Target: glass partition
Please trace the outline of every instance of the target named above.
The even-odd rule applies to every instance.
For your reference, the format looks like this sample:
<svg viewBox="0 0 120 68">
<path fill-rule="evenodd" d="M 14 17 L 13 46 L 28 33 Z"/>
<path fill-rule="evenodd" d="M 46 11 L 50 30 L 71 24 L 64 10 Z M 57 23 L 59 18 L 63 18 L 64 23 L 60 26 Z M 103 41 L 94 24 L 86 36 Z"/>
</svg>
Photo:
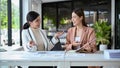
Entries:
<svg viewBox="0 0 120 68">
<path fill-rule="evenodd" d="M 7 7 L 7 0 L 0 0 L 0 38 L 1 36 L 0 40 L 1 38 L 0 42 L 1 46 L 4 46 L 8 44 L 7 39 L 8 41 L 8 29 L 7 31 L 8 27 L 8 20 Z"/>
<path fill-rule="evenodd" d="M 20 7 L 19 9 L 20 5 L 20 2 L 19 4 L 20 0 L 15 0 L 17 1 L 12 0 L 8 2 L 8 0 L 0 0 L 0 18 L 1 16 L 0 23 L 0 40 L 1 38 L 0 42 L 2 46 L 6 46 L 10 45 L 8 46 L 16 45 L 20 45 Z M 8 12 L 10 16 L 9 15 L 9 20 L 8 17 Z M 7 11 L 10 9 L 11 9 L 11 11 Z M 11 31 L 9 33 L 9 30 L 13 30 Z M 7 40 L 10 39 L 10 42 Z M 9 7 L 8 9 L 8 5 L 9 3 Z M 11 28 L 8 28 L 9 27 Z M 10 44 L 11 43 L 13 44 Z"/>
<path fill-rule="evenodd" d="M 13 1 L 15 0 L 11 0 L 12 2 L 12 44 L 15 45 L 19 45 L 20 43 L 20 13 L 19 10 L 20 12 L 19 5 L 19 0 Z"/>
</svg>

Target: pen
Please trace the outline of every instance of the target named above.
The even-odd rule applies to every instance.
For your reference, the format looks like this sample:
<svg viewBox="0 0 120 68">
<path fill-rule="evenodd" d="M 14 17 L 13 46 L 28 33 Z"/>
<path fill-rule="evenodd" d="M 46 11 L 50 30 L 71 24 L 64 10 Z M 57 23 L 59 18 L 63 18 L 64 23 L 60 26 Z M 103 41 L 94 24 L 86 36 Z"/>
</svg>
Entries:
<svg viewBox="0 0 120 68">
<path fill-rule="evenodd" d="M 67 51 L 68 50 L 65 50 L 65 55 Z"/>
<path fill-rule="evenodd" d="M 67 52 L 67 51 L 66 49 L 65 52 L 65 56 Z"/>
<path fill-rule="evenodd" d="M 96 40 L 96 38 L 93 39 L 86 44 L 89 44 Z M 80 51 L 78 50 L 82 50 L 82 47 L 79 48 L 75 51 L 78 52 Z"/>
</svg>

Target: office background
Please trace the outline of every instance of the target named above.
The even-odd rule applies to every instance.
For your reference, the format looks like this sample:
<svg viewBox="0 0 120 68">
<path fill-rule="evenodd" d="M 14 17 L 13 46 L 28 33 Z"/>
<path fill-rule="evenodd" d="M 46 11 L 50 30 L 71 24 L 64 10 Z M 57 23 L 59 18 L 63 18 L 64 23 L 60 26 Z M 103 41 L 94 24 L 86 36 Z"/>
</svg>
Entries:
<svg viewBox="0 0 120 68">
<path fill-rule="evenodd" d="M 86 24 L 87 22 L 88 26 L 92 26 L 95 22 L 96 21 L 100 20 L 99 19 L 103 20 L 107 20 L 110 25 L 111 23 L 111 40 L 110 38 L 111 44 L 109 45 L 109 49 L 110 48 L 120 49 L 120 13 L 120 1 L 118 0 L 0 0 L 0 16 L 1 14 L 0 23 L 0 42 L 1 46 L 22 46 L 22 42 L 21 37 L 22 26 L 26 21 L 26 15 L 29 11 L 33 10 L 38 12 L 39 14 L 40 12 L 41 19 L 42 25 L 41 23 L 42 29 L 47 29 L 47 34 L 49 38 L 57 31 L 64 31 L 66 32 L 68 28 L 72 26 L 72 24 L 70 21 L 71 17 L 71 13 L 74 8 L 84 8 L 85 12 Z"/>
</svg>

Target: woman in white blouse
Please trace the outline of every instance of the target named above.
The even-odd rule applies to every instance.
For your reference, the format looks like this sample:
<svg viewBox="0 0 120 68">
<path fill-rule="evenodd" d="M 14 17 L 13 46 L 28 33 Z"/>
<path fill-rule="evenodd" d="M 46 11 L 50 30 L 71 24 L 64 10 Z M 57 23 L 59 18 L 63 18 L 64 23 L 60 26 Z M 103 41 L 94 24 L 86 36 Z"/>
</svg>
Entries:
<svg viewBox="0 0 120 68">
<path fill-rule="evenodd" d="M 41 24 L 40 20 L 40 16 L 37 12 L 33 11 L 30 11 L 27 15 L 26 20 L 27 18 L 27 22 L 24 24 L 22 32 L 22 44 L 25 51 L 46 51 L 51 50 L 54 46 L 56 44 L 59 42 L 58 37 L 64 33 L 62 32 L 57 32 L 54 36 L 51 41 L 49 41 L 46 35 L 45 31 L 40 28 L 40 24 Z"/>
</svg>

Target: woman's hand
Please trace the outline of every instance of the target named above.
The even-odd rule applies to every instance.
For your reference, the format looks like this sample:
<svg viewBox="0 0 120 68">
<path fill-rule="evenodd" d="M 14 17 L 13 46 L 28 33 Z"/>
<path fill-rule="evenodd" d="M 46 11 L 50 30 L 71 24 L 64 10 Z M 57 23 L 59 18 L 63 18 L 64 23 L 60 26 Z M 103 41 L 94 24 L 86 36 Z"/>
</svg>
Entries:
<svg viewBox="0 0 120 68">
<path fill-rule="evenodd" d="M 30 41 L 29 43 L 31 48 L 31 46 L 35 46 L 35 42 L 34 41 Z"/>
<path fill-rule="evenodd" d="M 56 38 L 57 38 L 63 34 L 65 32 L 58 32 L 53 36 Z"/>
<path fill-rule="evenodd" d="M 65 51 L 66 49 L 66 51 L 71 50 L 72 50 L 72 44 L 68 44 L 70 45 L 65 45 L 66 47 Z"/>
<path fill-rule="evenodd" d="M 90 43 L 87 43 L 85 44 L 80 48 L 85 50 L 87 50 L 85 51 L 91 52 L 92 49 L 91 48 L 89 44 Z"/>
<path fill-rule="evenodd" d="M 80 43 L 78 42 L 73 41 L 72 44 L 72 46 L 80 46 Z"/>
</svg>

